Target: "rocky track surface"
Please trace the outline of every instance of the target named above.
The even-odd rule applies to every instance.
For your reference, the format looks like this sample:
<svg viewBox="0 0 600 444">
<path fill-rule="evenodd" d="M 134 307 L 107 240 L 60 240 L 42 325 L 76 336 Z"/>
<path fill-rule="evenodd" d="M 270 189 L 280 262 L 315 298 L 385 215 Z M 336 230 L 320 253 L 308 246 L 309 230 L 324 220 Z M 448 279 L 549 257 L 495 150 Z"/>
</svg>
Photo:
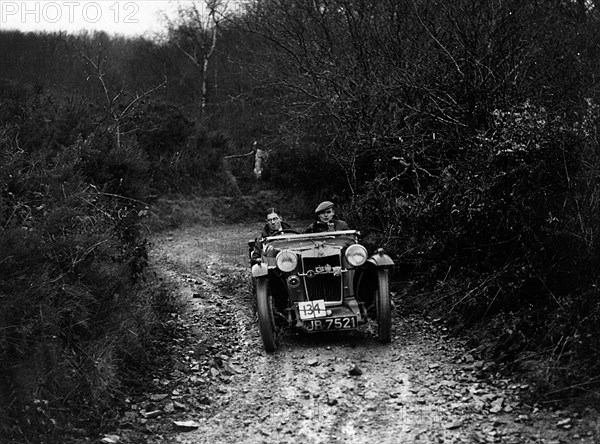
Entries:
<svg viewBox="0 0 600 444">
<path fill-rule="evenodd" d="M 123 442 L 140 440 L 140 429 L 144 442 L 177 443 L 449 443 L 599 443 L 600 423 L 592 410 L 551 409 L 530 402 L 532 389 L 528 384 L 498 373 L 493 363 L 484 361 L 458 339 L 449 337 L 442 323 L 403 313 L 402 294 L 394 293 L 393 342 L 384 346 L 377 342 L 373 323 L 351 333 L 313 335 L 286 333 L 277 352 L 267 355 L 262 348 L 250 287 L 246 242 L 260 230 L 260 226 L 229 225 L 209 227 L 198 227 L 161 234 L 153 241 L 152 268 L 179 295 L 185 306 L 185 313 L 173 319 L 180 334 L 174 341 L 175 366 L 168 375 L 159 375 L 143 398 L 133 401 L 123 430 L 112 439 Z"/>
</svg>

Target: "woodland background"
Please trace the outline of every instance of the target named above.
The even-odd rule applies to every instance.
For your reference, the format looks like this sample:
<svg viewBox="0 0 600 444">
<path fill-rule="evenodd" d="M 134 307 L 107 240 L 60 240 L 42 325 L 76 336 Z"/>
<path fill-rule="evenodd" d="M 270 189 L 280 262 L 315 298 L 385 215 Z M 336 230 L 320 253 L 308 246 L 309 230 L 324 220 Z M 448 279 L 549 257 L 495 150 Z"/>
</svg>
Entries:
<svg viewBox="0 0 600 444">
<path fill-rule="evenodd" d="M 72 426 L 74 414 L 84 415 L 92 429 L 108 421 L 121 396 L 160 354 L 155 342 L 165 333 L 165 319 L 176 304 L 166 293 L 144 289 L 148 231 L 187 223 L 260 220 L 265 207 L 280 203 L 288 217 L 306 217 L 321 198 L 336 200 L 344 217 L 363 232 L 366 243 L 385 247 L 397 261 L 395 276 L 411 286 L 407 303 L 445 321 L 459 334 L 471 333 L 473 345 L 507 368 L 526 372 L 547 400 L 582 397 L 597 403 L 600 378 L 600 216 L 600 2 L 578 0 L 522 1 L 349 0 L 257 0 L 233 11 L 220 1 L 188 3 L 177 18 L 165 22 L 163 35 L 150 39 L 91 34 L 0 34 L 0 424 L 31 439 Z M 260 181 L 252 173 L 255 146 L 268 153 Z"/>
</svg>

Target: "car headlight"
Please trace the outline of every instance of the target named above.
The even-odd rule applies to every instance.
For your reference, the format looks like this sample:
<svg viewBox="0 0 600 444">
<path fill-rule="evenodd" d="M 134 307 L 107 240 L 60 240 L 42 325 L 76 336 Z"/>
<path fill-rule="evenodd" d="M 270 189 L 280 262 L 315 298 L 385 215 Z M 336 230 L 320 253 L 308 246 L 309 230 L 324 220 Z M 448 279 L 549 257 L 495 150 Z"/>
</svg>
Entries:
<svg viewBox="0 0 600 444">
<path fill-rule="evenodd" d="M 277 254 L 276 258 L 276 262 L 277 266 L 281 271 L 286 272 L 291 272 L 296 268 L 298 261 L 297 255 L 291 251 L 287 250 L 282 250 Z"/>
<path fill-rule="evenodd" d="M 345 255 L 347 260 L 349 264 L 355 267 L 362 265 L 366 262 L 368 256 L 367 251 L 365 247 L 359 244 L 353 244 L 346 249 Z"/>
</svg>

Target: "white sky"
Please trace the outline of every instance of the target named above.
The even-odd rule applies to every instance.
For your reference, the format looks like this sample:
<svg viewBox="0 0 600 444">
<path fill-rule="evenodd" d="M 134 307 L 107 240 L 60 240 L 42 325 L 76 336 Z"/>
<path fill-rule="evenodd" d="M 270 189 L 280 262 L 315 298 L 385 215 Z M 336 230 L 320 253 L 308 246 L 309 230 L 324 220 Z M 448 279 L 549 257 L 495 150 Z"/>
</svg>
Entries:
<svg viewBox="0 0 600 444">
<path fill-rule="evenodd" d="M 184 3 L 189 0 L 180 1 L 166 0 L 98 0 L 94 1 L 80 0 L 40 1 L 0 0 L 0 30 L 19 30 L 23 32 L 38 31 L 66 31 L 70 33 L 75 33 L 82 30 L 102 30 L 112 34 L 119 34 L 128 36 L 149 35 L 164 28 L 161 12 L 175 12 L 178 3 Z"/>
</svg>

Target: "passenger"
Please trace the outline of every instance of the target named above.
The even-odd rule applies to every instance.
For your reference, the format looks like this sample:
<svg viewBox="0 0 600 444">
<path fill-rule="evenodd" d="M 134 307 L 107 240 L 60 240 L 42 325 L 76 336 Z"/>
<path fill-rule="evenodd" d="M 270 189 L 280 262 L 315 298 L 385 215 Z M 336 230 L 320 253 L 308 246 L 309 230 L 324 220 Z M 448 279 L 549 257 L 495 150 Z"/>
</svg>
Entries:
<svg viewBox="0 0 600 444">
<path fill-rule="evenodd" d="M 264 238 L 272 236 L 276 236 L 288 232 L 294 233 L 294 232 L 289 224 L 283 221 L 281 214 L 278 209 L 271 207 L 266 212 L 266 223 L 262 230 L 260 238 L 255 239 L 251 254 L 251 265 L 257 262 L 257 259 L 260 259 L 262 251 L 262 243 Z"/>
<path fill-rule="evenodd" d="M 329 201 L 324 201 L 319 204 L 315 210 L 316 221 L 311 224 L 306 230 L 306 233 L 314 233 L 328 231 L 348 230 L 349 228 L 348 224 L 343 220 L 339 220 L 335 214 L 334 203 Z"/>
</svg>

